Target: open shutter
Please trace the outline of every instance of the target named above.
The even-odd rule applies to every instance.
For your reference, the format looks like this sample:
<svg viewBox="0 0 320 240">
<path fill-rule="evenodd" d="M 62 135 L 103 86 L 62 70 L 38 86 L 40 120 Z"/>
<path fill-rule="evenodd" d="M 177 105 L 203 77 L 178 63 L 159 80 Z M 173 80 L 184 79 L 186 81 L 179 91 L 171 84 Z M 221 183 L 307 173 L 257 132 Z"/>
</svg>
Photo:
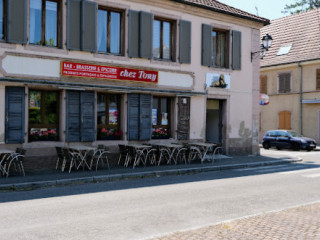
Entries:
<svg viewBox="0 0 320 240">
<path fill-rule="evenodd" d="M 81 92 L 81 141 L 83 142 L 87 142 L 94 141 L 95 139 L 95 96 L 94 92 Z"/>
<path fill-rule="evenodd" d="M 260 76 L 260 93 L 265 94 L 267 94 L 267 76 Z"/>
<path fill-rule="evenodd" d="M 212 56 L 213 52 L 212 39 L 212 26 L 210 25 L 202 24 L 202 60 L 201 64 L 204 66 L 208 66 L 208 67 L 212 66 Z"/>
<path fill-rule="evenodd" d="M 6 143 L 24 143 L 25 127 L 25 87 L 6 87 L 6 112 L 5 135 L 5 139 Z"/>
<path fill-rule="evenodd" d="M 139 111 L 140 101 L 139 94 L 128 94 L 128 140 L 139 140 L 139 128 L 140 122 Z"/>
<path fill-rule="evenodd" d="M 67 48 L 71 50 L 80 50 L 81 48 L 81 0 L 68 0 L 67 5 Z"/>
<path fill-rule="evenodd" d="M 180 20 L 179 44 L 180 50 L 179 48 L 180 55 L 180 59 L 179 57 L 180 63 L 191 63 L 191 22 L 182 20 Z"/>
<path fill-rule="evenodd" d="M 81 27 L 82 25 L 81 34 L 81 50 L 92 52 L 96 52 L 97 34 L 96 28 L 97 24 L 97 3 L 94 2 L 84 1 L 82 3 L 82 19 Z"/>
<path fill-rule="evenodd" d="M 179 97 L 178 100 L 178 140 L 187 140 L 189 139 L 190 125 L 190 98 L 188 97 Z"/>
<path fill-rule="evenodd" d="M 81 128 L 80 119 L 81 115 L 80 108 L 80 92 L 74 91 L 67 91 L 66 108 L 66 141 L 69 142 L 78 142 L 82 139 L 80 139 Z"/>
<path fill-rule="evenodd" d="M 232 69 L 235 70 L 241 70 L 241 32 L 237 31 L 232 31 Z"/>
<path fill-rule="evenodd" d="M 139 32 L 140 38 L 140 44 L 139 48 L 140 52 L 140 57 L 143 58 L 151 59 L 152 57 L 152 51 L 153 45 L 152 47 L 153 37 L 153 14 L 145 12 L 140 12 L 140 34 Z"/>
<path fill-rule="evenodd" d="M 148 94 L 140 94 L 140 129 L 139 140 L 150 140 L 151 136 L 151 117 L 152 119 L 151 113 L 152 115 L 151 106 L 151 102 L 152 96 Z"/>
<path fill-rule="evenodd" d="M 136 11 L 130 10 L 129 12 L 128 31 L 128 56 L 131 57 L 138 58 L 139 56 L 139 15 L 140 15 L 138 11 Z"/>
<path fill-rule="evenodd" d="M 27 41 L 27 0 L 9 0 L 11 1 L 7 1 L 7 40 L 8 42 L 25 44 Z"/>
</svg>

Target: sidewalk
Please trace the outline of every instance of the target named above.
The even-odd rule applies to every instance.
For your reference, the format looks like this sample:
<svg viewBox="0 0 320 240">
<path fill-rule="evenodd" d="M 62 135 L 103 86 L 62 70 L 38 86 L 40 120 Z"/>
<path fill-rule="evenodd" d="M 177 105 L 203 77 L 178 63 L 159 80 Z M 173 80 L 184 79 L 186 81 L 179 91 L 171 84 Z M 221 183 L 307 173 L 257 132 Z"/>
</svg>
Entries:
<svg viewBox="0 0 320 240">
<path fill-rule="evenodd" d="M 198 163 L 171 165 L 154 166 L 131 168 L 125 168 L 121 166 L 113 167 L 110 170 L 106 169 L 95 171 L 73 171 L 69 174 L 68 172 L 62 172 L 58 170 L 52 170 L 37 172 L 27 172 L 25 177 L 18 175 L 10 175 L 8 178 L 0 177 L 0 191 L 21 190 L 30 190 L 39 188 L 77 184 L 83 184 L 101 182 L 117 181 L 127 179 L 133 179 L 174 175 L 193 174 L 211 171 L 218 171 L 232 169 L 256 167 L 261 166 L 285 164 L 301 161 L 302 160 L 298 158 L 279 156 L 274 157 L 256 156 L 238 156 L 228 157 L 222 156 L 219 158 L 215 159 L 214 163 L 206 162 L 203 164 Z"/>
<path fill-rule="evenodd" d="M 154 238 L 151 240 L 194 240 L 203 239 L 207 240 L 232 239 L 236 240 L 244 239 L 248 240 L 271 239 L 287 240 L 288 239 L 301 239 L 316 240 L 320 239 L 320 203 L 314 203 L 314 204 L 292 208 L 280 211 L 260 214 L 255 216 L 247 217 L 221 223 L 211 226 L 189 231 L 173 233 L 171 235 Z"/>
</svg>

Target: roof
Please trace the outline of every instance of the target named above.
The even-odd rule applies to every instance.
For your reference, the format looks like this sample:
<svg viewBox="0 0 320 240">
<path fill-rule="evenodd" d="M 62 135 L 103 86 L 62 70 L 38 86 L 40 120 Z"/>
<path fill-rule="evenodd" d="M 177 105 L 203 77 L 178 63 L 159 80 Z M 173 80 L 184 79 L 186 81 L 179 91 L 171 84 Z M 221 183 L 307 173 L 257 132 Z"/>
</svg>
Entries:
<svg viewBox="0 0 320 240">
<path fill-rule="evenodd" d="M 219 2 L 220 1 L 212 0 L 172 0 L 170 1 L 180 2 L 180 3 L 189 5 L 214 11 L 217 12 L 242 18 L 249 20 L 258 22 L 263 24 L 266 25 L 270 23 L 270 20 L 265 18 L 254 15 L 241 10 L 230 6 Z"/>
<path fill-rule="evenodd" d="M 320 8 L 306 12 L 288 16 L 283 18 L 272 20 L 270 25 L 266 26 L 261 29 L 261 37 L 267 34 L 272 35 L 273 41 L 271 48 L 267 51 L 265 57 L 260 62 L 260 66 L 264 67 L 299 62 L 320 59 Z M 287 54 L 277 55 L 280 48 L 290 45 L 292 44 L 291 48 Z"/>
</svg>

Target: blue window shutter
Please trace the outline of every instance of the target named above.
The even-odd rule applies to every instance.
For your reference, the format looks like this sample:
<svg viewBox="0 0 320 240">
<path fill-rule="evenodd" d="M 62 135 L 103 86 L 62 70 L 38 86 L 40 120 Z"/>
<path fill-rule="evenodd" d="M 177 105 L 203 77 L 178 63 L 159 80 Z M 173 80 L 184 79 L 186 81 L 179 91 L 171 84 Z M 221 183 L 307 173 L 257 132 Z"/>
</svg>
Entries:
<svg viewBox="0 0 320 240">
<path fill-rule="evenodd" d="M 97 3 L 94 2 L 84 1 L 82 3 L 82 12 L 81 17 L 82 15 L 81 22 L 82 20 L 81 27 L 82 25 L 81 34 L 81 50 L 86 51 L 92 52 L 96 52 L 97 44 L 97 30 L 96 32 L 97 26 Z"/>
<path fill-rule="evenodd" d="M 241 32 L 237 31 L 232 31 L 232 69 L 235 70 L 241 70 Z"/>
<path fill-rule="evenodd" d="M 128 29 L 128 56 L 134 58 L 138 58 L 139 56 L 139 15 L 140 15 L 138 11 L 129 10 Z"/>
<path fill-rule="evenodd" d="M 128 94 L 128 140 L 139 140 L 139 135 L 140 119 L 139 114 L 140 110 L 140 99 L 139 94 Z"/>
<path fill-rule="evenodd" d="M 152 124 L 151 120 L 152 116 L 151 103 L 152 96 L 148 94 L 140 94 L 140 129 L 139 140 L 150 140 L 151 136 L 151 124 Z"/>
<path fill-rule="evenodd" d="M 80 118 L 81 120 L 80 103 L 80 92 L 74 91 L 67 91 L 66 106 L 66 141 L 69 142 L 79 142 L 81 139 L 81 125 Z"/>
<path fill-rule="evenodd" d="M 81 92 L 81 141 L 83 142 L 87 142 L 94 141 L 95 139 L 95 96 L 94 92 L 90 92 L 85 91 L 87 92 Z"/>
<path fill-rule="evenodd" d="M 6 143 L 24 143 L 25 139 L 24 137 L 25 135 L 25 87 L 6 87 L 6 106 L 5 104 L 6 112 L 5 135 L 5 139 Z"/>
<path fill-rule="evenodd" d="M 201 64 L 204 66 L 208 66 L 208 67 L 212 66 L 212 56 L 213 52 L 212 35 L 212 25 L 202 24 L 202 60 Z"/>
<path fill-rule="evenodd" d="M 179 49 L 180 55 L 179 59 L 180 63 L 191 63 L 191 22 L 182 20 L 180 20 L 179 37 Z"/>
<path fill-rule="evenodd" d="M 11 0 L 7 1 L 7 40 L 8 42 L 25 44 L 26 42 L 27 44 L 27 0 Z"/>
<path fill-rule="evenodd" d="M 67 48 L 71 50 L 80 50 L 81 48 L 81 0 L 68 0 L 67 5 Z"/>
<path fill-rule="evenodd" d="M 153 40 L 153 14 L 145 12 L 140 12 L 140 44 L 139 48 L 140 52 L 140 57 L 143 58 L 151 59 L 152 58 Z"/>
</svg>

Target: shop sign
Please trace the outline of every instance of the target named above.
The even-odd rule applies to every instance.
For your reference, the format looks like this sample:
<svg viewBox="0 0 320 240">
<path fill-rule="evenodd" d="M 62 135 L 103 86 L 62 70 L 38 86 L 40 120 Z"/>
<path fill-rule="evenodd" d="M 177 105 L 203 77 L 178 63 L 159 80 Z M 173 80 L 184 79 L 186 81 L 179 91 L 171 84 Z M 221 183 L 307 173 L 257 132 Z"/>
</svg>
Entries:
<svg viewBox="0 0 320 240">
<path fill-rule="evenodd" d="M 61 66 L 61 75 L 64 76 L 83 77 L 90 78 L 94 78 L 114 80 L 121 80 L 142 82 L 149 83 L 158 83 L 158 72 L 156 71 L 141 70 L 137 69 L 125 68 L 115 67 L 100 65 L 87 64 L 62 61 Z"/>
<path fill-rule="evenodd" d="M 207 73 L 206 76 L 206 86 L 209 87 L 219 88 L 226 89 L 230 89 L 230 75 L 226 74 L 211 73 Z"/>
</svg>

